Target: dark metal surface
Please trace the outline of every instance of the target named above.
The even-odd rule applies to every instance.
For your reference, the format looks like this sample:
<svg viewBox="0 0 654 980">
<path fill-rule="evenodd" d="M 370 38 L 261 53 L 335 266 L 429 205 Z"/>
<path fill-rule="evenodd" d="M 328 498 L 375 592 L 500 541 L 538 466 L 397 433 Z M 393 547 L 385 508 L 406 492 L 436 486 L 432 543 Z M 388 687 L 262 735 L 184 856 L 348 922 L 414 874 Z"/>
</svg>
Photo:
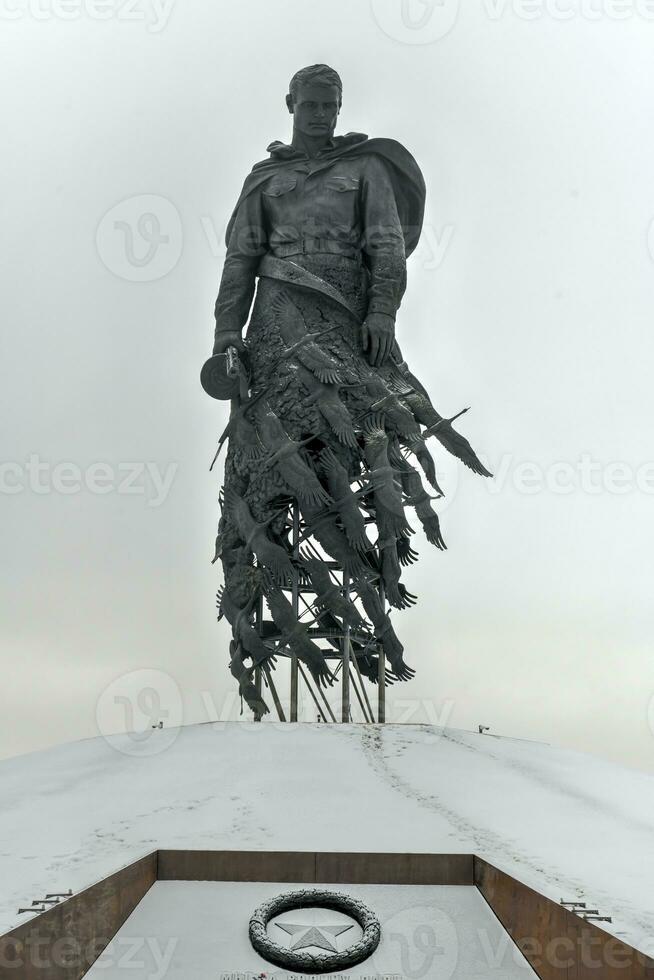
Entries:
<svg viewBox="0 0 654 980">
<path fill-rule="evenodd" d="M 203 369 L 203 385 L 216 397 L 232 397 L 231 415 L 218 449 L 228 440 L 224 491 L 214 560 L 221 559 L 225 583 L 219 594 L 219 613 L 231 624 L 230 669 L 257 720 L 270 709 L 253 678 L 264 663 L 272 677 L 276 654 L 291 655 L 290 721 L 298 721 L 299 662 L 319 694 L 335 682 L 329 663 L 336 654 L 342 662 L 340 719 L 348 722 L 357 703 L 364 718 L 371 717 L 355 677 L 379 686 L 378 720 L 385 719 L 384 686 L 413 677 L 388 611 L 407 609 L 417 601 L 401 581 L 403 569 L 418 558 L 409 543 L 413 531 L 406 510 L 411 508 L 431 545 L 446 548 L 432 501 L 442 495 L 426 440 L 432 437 L 478 475 L 490 476 L 466 440 L 435 410 L 424 388 L 405 363 L 395 337 L 395 319 L 406 286 L 406 256 L 418 244 L 426 191 L 418 164 L 399 142 L 356 134 L 334 136 L 342 98 L 341 78 L 326 65 L 301 70 L 292 80 L 286 102 L 294 121 L 291 144 L 271 143 L 269 159 L 256 165 L 245 183 L 228 229 L 226 258 L 217 301 L 214 356 Z M 247 365 L 238 386 L 227 370 L 224 352 L 238 350 Z M 299 599 L 308 599 L 309 621 Z"/>
<path fill-rule="evenodd" d="M 654 961 L 586 920 L 582 916 L 540 894 L 482 859 L 474 857 L 474 883 L 541 980 L 654 980 Z"/>
<path fill-rule="evenodd" d="M 234 372 L 231 368 L 234 354 L 230 359 L 230 352 L 235 350 L 230 347 L 226 353 L 214 355 L 206 361 L 202 368 L 200 376 L 201 385 L 207 394 L 218 400 L 229 400 L 238 396 L 239 392 L 239 371 Z"/>
<path fill-rule="evenodd" d="M 20 980 L 80 980 L 157 879 L 157 854 L 154 852 L 53 907 L 0 938 L 0 976 Z"/>
<path fill-rule="evenodd" d="M 354 884 L 473 885 L 473 856 L 466 854 L 421 854 L 342 852 L 288 852 L 159 850 L 158 877 L 163 880 L 268 881 L 327 884 Z"/>
</svg>

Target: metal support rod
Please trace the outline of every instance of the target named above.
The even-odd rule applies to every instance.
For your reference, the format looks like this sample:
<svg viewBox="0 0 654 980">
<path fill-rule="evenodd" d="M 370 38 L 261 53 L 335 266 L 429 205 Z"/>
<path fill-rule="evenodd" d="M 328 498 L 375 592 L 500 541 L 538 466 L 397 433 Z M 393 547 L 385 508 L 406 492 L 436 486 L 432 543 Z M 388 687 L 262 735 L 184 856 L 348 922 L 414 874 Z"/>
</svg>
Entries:
<svg viewBox="0 0 654 980">
<path fill-rule="evenodd" d="M 273 680 L 271 671 L 266 663 L 263 668 L 268 686 L 270 690 L 278 715 L 280 721 L 285 723 L 286 719 L 281 702 L 279 698 L 277 690 Z"/>
<path fill-rule="evenodd" d="M 325 707 L 332 721 L 332 722 L 336 723 L 336 718 L 328 701 L 321 687 L 317 686 L 318 693 L 321 697 Z"/>
<path fill-rule="evenodd" d="M 325 723 L 327 720 L 323 711 L 317 699 L 306 675 L 300 663 L 298 663 L 299 672 L 307 687 L 317 709 L 320 717 Z"/>
<path fill-rule="evenodd" d="M 341 692 L 342 696 L 341 701 L 341 721 L 345 723 L 350 722 L 350 629 L 349 625 L 345 625 L 344 635 L 342 642 L 342 653 L 343 667 L 341 679 L 342 688 Z M 343 572 L 343 592 L 346 599 L 349 599 L 349 578 Z"/>
<path fill-rule="evenodd" d="M 309 690 L 311 696 L 324 721 L 327 721 L 325 714 L 320 705 L 315 695 L 309 680 L 301 664 L 298 662 L 299 671 Z M 325 697 L 321 688 L 317 685 L 317 689 L 324 703 L 324 705 L 333 722 L 336 722 L 336 718 L 333 713 L 331 708 Z"/>
<path fill-rule="evenodd" d="M 256 666 L 254 670 L 254 685 L 260 701 L 262 698 L 262 674 L 260 666 Z M 253 722 L 262 722 L 262 714 L 254 710 L 253 717 Z"/>
<path fill-rule="evenodd" d="M 366 709 L 365 705 L 359 690 L 352 667 L 350 667 L 350 682 L 353 689 L 362 712 L 364 717 L 364 720 L 367 724 L 368 720 Z"/>
<path fill-rule="evenodd" d="M 292 584 L 292 603 L 293 615 L 297 621 L 299 614 L 299 571 L 297 563 L 299 559 L 299 511 L 297 499 L 291 503 L 292 513 L 292 545 L 294 562 Z M 296 653 L 292 652 L 291 657 L 290 722 L 298 722 L 298 659 Z"/>
<path fill-rule="evenodd" d="M 255 625 L 260 637 L 262 632 L 263 610 L 263 597 L 262 595 L 257 599 L 255 614 Z M 254 671 L 254 685 L 260 700 L 262 697 L 262 668 L 261 664 L 256 664 Z M 254 711 L 254 722 L 261 722 L 262 716 Z"/>
<path fill-rule="evenodd" d="M 361 673 L 357 658 L 351 648 L 351 660 L 354 664 L 357 675 L 360 683 L 361 689 L 368 710 L 362 708 L 366 722 L 374 722 L 374 713 L 373 713 L 365 686 L 364 680 Z"/>
<path fill-rule="evenodd" d="M 378 723 L 383 724 L 386 720 L 386 660 L 383 645 L 383 640 L 379 644 L 378 667 Z M 383 610 L 386 611 L 385 592 L 383 584 L 380 579 L 379 588 L 379 595 Z"/>
</svg>

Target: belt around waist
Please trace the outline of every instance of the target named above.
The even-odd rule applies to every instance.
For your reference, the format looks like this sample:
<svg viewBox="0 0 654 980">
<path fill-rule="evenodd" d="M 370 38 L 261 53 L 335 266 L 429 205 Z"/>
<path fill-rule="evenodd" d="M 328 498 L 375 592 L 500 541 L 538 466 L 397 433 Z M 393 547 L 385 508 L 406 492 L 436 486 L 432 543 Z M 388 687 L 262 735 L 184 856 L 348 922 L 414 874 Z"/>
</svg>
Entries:
<svg viewBox="0 0 654 980">
<path fill-rule="evenodd" d="M 340 256 L 361 262 L 361 252 L 356 246 L 333 239 L 308 237 L 303 239 L 289 242 L 270 243 L 270 250 L 273 255 L 280 258 L 303 254 L 314 254 L 323 253 Z"/>
</svg>

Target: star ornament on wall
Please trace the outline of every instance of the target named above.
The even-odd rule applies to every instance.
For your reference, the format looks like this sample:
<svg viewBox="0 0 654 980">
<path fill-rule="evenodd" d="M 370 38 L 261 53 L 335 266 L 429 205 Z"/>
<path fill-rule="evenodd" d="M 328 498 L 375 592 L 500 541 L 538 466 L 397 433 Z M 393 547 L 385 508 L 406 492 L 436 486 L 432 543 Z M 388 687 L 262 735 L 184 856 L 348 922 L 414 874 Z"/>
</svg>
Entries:
<svg viewBox="0 0 654 980">
<path fill-rule="evenodd" d="M 261 903 L 253 912 L 249 920 L 248 933 L 252 947 L 262 958 L 275 965 L 284 967 L 292 974 L 339 972 L 346 967 L 355 966 L 369 958 L 378 948 L 381 938 L 381 926 L 377 915 L 361 901 L 348 894 L 325 888 L 303 888 L 295 891 L 279 894 Z M 274 940 L 281 932 L 286 934 L 281 942 Z"/>
<path fill-rule="evenodd" d="M 331 952 L 339 952 L 331 937 L 337 937 L 354 927 L 354 923 L 346 923 L 319 925 L 311 925 L 288 922 L 277 922 L 276 925 L 290 936 L 295 936 L 290 946 L 291 950 L 299 950 L 313 947 Z"/>
</svg>

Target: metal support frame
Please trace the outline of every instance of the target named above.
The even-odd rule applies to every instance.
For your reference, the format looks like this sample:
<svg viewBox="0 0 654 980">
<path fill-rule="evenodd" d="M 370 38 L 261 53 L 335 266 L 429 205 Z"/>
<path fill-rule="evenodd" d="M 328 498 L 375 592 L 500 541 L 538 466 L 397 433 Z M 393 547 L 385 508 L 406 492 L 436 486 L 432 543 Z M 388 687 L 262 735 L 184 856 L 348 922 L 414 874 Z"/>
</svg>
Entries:
<svg viewBox="0 0 654 980">
<path fill-rule="evenodd" d="M 296 653 L 291 653 L 291 661 L 290 722 L 298 722 L 298 659 Z M 300 530 L 299 511 L 296 500 L 291 506 L 292 514 L 292 544 L 294 561 L 297 563 L 299 556 Z M 296 564 L 294 568 L 292 594 L 292 607 L 296 620 L 299 615 L 299 578 Z"/>
<path fill-rule="evenodd" d="M 334 645 L 338 637 L 338 648 L 324 652 L 329 660 L 338 660 L 332 675 L 337 679 L 340 670 L 340 723 L 353 722 L 352 705 L 353 692 L 364 723 L 375 723 L 375 715 L 353 644 L 363 644 L 378 655 L 377 685 L 378 689 L 377 722 L 385 722 L 385 698 L 386 664 L 382 641 L 364 632 L 355 632 L 346 623 L 339 634 L 321 627 L 314 602 L 309 598 L 313 593 L 312 587 L 302 580 L 299 573 L 300 546 L 309 550 L 315 557 L 325 561 L 334 582 L 341 587 L 346 598 L 350 597 L 352 583 L 336 562 L 322 557 L 303 523 L 297 502 L 292 500 L 288 525 L 294 562 L 292 579 L 290 584 L 291 604 L 294 616 L 306 625 L 313 640 L 330 639 Z M 273 637 L 264 637 L 264 601 L 262 596 L 256 608 L 256 625 L 264 639 L 278 657 L 286 657 L 290 663 L 290 710 L 287 718 L 280 700 L 270 665 L 255 668 L 255 684 L 260 694 L 263 683 L 269 689 L 280 721 L 298 723 L 300 682 L 306 687 L 318 713 L 319 721 L 337 723 L 337 718 L 323 690 L 313 679 L 294 653 Z M 380 582 L 379 595 L 385 609 L 384 589 Z"/>
<path fill-rule="evenodd" d="M 374 723 L 375 719 L 368 695 L 365 686 L 364 680 L 362 676 L 356 656 L 352 656 L 351 659 L 355 668 L 365 705 L 361 704 L 361 700 L 355 686 L 355 690 L 365 717 L 367 721 Z"/>
<path fill-rule="evenodd" d="M 346 624 L 345 627 L 341 645 L 342 649 L 342 660 L 343 664 L 341 680 L 341 721 L 348 724 L 351 719 L 350 696 L 350 668 L 351 658 L 350 635 L 350 626 Z M 343 591 L 346 598 L 349 598 L 350 591 L 349 586 L 349 579 L 345 574 L 343 577 Z"/>
<path fill-rule="evenodd" d="M 265 674 L 266 681 L 271 693 L 277 711 L 278 717 L 281 722 L 285 722 L 286 720 L 285 714 L 275 685 L 272 676 L 270 669 L 268 665 L 264 665 L 263 669 Z"/>
<path fill-rule="evenodd" d="M 378 723 L 385 723 L 386 719 L 386 659 L 382 642 L 379 646 L 378 671 Z M 385 609 L 385 590 L 382 582 L 380 580 L 379 589 L 380 601 Z"/>
</svg>

